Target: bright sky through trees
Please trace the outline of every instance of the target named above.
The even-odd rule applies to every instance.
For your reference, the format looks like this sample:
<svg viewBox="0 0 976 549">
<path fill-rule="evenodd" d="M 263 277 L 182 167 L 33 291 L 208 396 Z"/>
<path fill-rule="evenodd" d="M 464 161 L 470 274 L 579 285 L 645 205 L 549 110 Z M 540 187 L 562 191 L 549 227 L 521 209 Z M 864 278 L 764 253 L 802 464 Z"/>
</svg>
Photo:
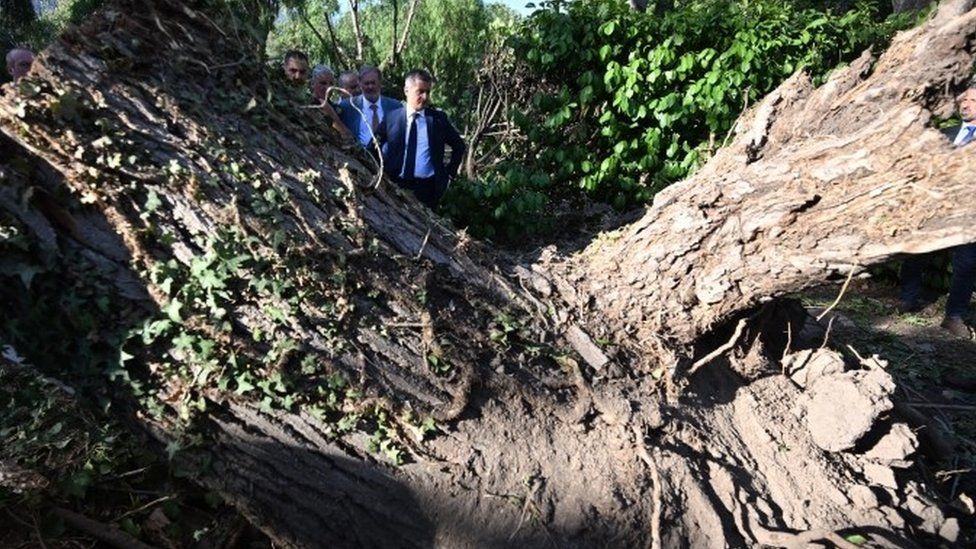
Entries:
<svg viewBox="0 0 976 549">
<path fill-rule="evenodd" d="M 533 8 L 526 8 L 526 4 L 532 3 L 532 0 L 493 0 L 485 3 L 499 3 L 508 6 L 521 15 L 526 15 L 535 9 Z"/>
</svg>

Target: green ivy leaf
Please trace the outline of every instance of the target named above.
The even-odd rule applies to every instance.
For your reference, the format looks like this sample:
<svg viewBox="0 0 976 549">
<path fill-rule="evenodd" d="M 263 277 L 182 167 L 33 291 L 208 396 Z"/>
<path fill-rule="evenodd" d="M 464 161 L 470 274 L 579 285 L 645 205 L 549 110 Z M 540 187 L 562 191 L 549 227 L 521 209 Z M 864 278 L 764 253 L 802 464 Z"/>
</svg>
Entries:
<svg viewBox="0 0 976 549">
<path fill-rule="evenodd" d="M 174 297 L 167 305 L 164 309 L 165 313 L 170 320 L 175 323 L 182 324 L 182 319 L 180 315 L 180 311 L 183 305 L 183 303 Z"/>
</svg>

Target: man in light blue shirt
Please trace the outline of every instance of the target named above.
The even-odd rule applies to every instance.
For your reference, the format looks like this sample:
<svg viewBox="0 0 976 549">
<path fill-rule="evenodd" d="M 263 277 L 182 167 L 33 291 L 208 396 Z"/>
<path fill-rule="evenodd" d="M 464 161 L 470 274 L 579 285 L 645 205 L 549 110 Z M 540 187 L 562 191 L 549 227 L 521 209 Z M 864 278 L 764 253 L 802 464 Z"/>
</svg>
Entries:
<svg viewBox="0 0 976 549">
<path fill-rule="evenodd" d="M 445 113 L 431 106 L 430 97 L 434 81 L 432 75 L 425 70 L 416 69 L 406 73 L 404 90 L 406 101 L 406 107 L 389 114 L 382 127 L 379 138 L 381 144 L 385 170 L 392 180 L 402 187 L 411 190 L 420 201 L 433 209 L 457 173 L 466 149 L 464 141 Z M 445 162 L 446 150 L 450 148 L 450 158 Z"/>
<path fill-rule="evenodd" d="M 372 152 L 374 148 L 372 143 L 385 118 L 394 111 L 402 108 L 402 104 L 394 99 L 380 95 L 381 89 L 382 76 L 378 68 L 367 65 L 360 70 L 359 79 L 362 94 L 353 98 L 344 100 L 340 104 L 340 114 L 342 121 L 357 139 L 360 144 Z"/>
</svg>

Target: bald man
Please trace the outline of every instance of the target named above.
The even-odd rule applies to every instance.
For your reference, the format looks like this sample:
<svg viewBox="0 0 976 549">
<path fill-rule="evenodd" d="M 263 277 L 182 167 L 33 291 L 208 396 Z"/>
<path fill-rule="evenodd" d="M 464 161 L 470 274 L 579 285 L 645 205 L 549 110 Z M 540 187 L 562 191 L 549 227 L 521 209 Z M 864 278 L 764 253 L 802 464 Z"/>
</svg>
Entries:
<svg viewBox="0 0 976 549">
<path fill-rule="evenodd" d="M 7 53 L 6 60 L 7 71 L 15 82 L 26 75 L 30 71 L 34 56 L 32 51 L 22 48 L 14 48 Z"/>
</svg>

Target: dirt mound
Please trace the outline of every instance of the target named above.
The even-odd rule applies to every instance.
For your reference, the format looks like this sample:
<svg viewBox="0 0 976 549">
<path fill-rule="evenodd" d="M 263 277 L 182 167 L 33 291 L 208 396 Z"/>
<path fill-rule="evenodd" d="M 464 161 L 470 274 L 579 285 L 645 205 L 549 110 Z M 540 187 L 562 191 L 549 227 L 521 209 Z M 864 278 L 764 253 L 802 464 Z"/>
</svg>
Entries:
<svg viewBox="0 0 976 549">
<path fill-rule="evenodd" d="M 817 445 L 826 451 L 838 451 L 850 449 L 874 426 L 878 418 L 893 407 L 890 397 L 896 387 L 890 375 L 880 370 L 867 370 L 831 374 L 818 377 L 809 387 L 806 411 L 807 425 Z"/>
</svg>

